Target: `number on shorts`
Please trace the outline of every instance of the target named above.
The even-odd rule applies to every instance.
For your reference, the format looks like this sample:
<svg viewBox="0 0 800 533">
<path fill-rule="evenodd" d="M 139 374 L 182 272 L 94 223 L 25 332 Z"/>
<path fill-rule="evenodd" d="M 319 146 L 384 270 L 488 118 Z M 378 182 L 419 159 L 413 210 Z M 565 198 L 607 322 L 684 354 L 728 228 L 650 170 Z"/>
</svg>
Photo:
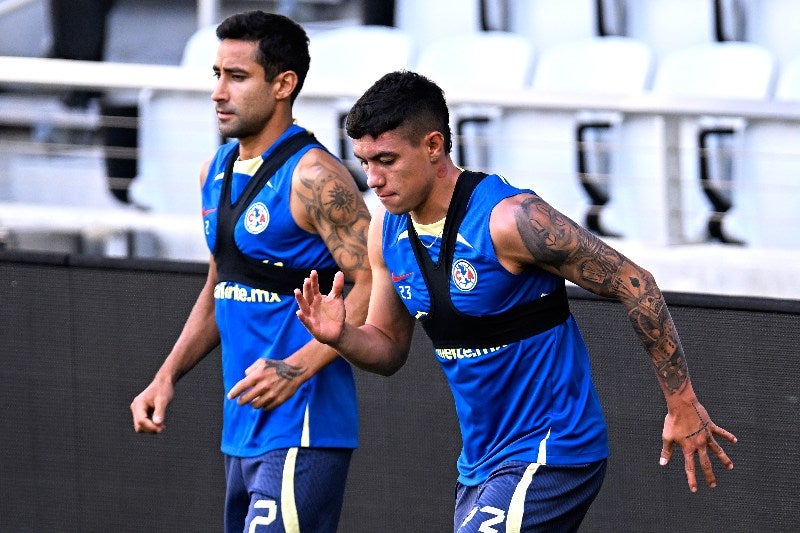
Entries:
<svg viewBox="0 0 800 533">
<path fill-rule="evenodd" d="M 497 529 L 491 526 L 501 524 L 505 518 L 505 512 L 501 509 L 489 506 L 485 506 L 480 509 L 481 512 L 494 515 L 494 517 L 483 521 L 478 531 L 481 533 L 497 533 Z"/>
<path fill-rule="evenodd" d="M 248 533 L 255 533 L 257 526 L 262 525 L 264 526 L 269 525 L 274 522 L 277 516 L 277 503 L 273 500 L 257 500 L 254 504 L 254 509 L 267 509 L 266 516 L 258 516 L 254 517 L 249 526 Z"/>
</svg>

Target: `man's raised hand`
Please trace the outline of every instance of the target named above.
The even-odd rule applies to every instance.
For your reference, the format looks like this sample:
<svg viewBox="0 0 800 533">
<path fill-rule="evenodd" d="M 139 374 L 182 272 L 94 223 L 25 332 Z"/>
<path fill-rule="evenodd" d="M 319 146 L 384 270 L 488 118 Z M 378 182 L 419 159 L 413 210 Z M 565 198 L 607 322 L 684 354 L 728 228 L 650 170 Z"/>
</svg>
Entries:
<svg viewBox="0 0 800 533">
<path fill-rule="evenodd" d="M 343 296 L 344 282 L 344 274 L 340 271 L 336 273 L 330 293 L 326 296 L 320 293 L 318 275 L 317 270 L 312 270 L 308 278 L 304 280 L 302 289 L 295 289 L 294 294 L 299 307 L 296 313 L 299 319 L 312 335 L 319 341 L 326 344 L 333 344 L 338 341 L 344 328 L 346 314 Z"/>
</svg>

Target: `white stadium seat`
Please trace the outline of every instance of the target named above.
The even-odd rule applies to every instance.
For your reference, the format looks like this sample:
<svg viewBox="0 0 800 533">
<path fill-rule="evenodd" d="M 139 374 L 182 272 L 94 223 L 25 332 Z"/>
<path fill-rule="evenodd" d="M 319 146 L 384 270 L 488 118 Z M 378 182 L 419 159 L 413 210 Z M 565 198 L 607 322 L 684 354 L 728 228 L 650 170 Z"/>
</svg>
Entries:
<svg viewBox="0 0 800 533">
<path fill-rule="evenodd" d="M 604 151 L 606 147 L 618 147 L 622 141 L 618 125 L 623 117 L 607 113 L 587 113 L 580 110 L 557 112 L 519 109 L 504 113 L 499 139 L 505 140 L 494 144 L 492 151 L 492 167 L 500 170 L 515 184 L 533 189 L 556 208 L 582 224 L 591 213 L 586 191 L 608 188 L 609 195 L 627 198 L 637 190 L 637 186 L 649 186 L 620 171 L 620 150 Z M 532 90 L 555 94 L 583 94 L 626 95 L 642 93 L 647 87 L 652 69 L 652 53 L 643 42 L 623 37 L 597 37 L 553 46 L 542 51 L 538 58 L 531 86 Z M 593 170 L 602 172 L 603 176 L 595 175 L 585 189 L 578 175 L 579 165 L 576 133 L 580 125 L 583 131 L 598 133 L 605 139 L 599 151 L 587 150 L 582 155 L 595 155 L 602 159 L 609 156 L 607 168 Z M 631 223 L 628 228 L 613 228 L 631 238 L 637 229 L 647 230 L 647 223 L 636 225 Z M 649 217 L 654 224 L 657 217 Z"/>
<path fill-rule="evenodd" d="M 741 132 L 746 126 L 743 120 L 733 117 L 722 118 L 709 116 L 698 119 L 684 119 L 680 125 L 681 181 L 680 190 L 682 221 L 684 237 L 690 241 L 702 241 L 710 238 L 724 242 L 742 240 L 747 229 L 738 224 L 737 210 L 745 217 L 754 209 L 751 199 L 745 192 L 748 184 L 737 177 L 741 171 Z M 776 62 L 773 54 L 764 47 L 752 43 L 738 42 L 715 42 L 697 45 L 670 53 L 661 60 L 652 87 L 655 93 L 673 98 L 702 98 L 768 101 L 772 96 L 776 74 Z M 731 233 L 729 237 L 722 227 L 722 219 L 730 211 Z M 701 139 L 722 143 L 717 151 L 710 144 L 707 150 L 702 147 Z M 721 164 L 716 168 L 710 165 L 716 161 Z M 713 206 L 709 212 L 709 200 Z"/>
</svg>

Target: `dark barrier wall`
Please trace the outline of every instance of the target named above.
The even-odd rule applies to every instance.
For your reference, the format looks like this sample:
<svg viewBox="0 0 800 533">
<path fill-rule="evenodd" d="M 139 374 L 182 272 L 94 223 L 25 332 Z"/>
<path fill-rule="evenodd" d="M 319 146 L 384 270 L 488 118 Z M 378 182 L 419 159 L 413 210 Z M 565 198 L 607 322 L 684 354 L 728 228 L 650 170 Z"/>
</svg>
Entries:
<svg viewBox="0 0 800 533">
<path fill-rule="evenodd" d="M 200 265 L 103 261 L 57 256 L 27 256 L 0 254 L 0 399 L 3 411 L 0 433 L 0 532 L 206 532 L 221 531 L 224 483 L 218 446 L 221 397 L 218 352 L 213 353 L 179 383 L 162 436 L 135 435 L 128 407 L 132 398 L 147 384 L 177 336 L 203 282 L 206 270 Z M 581 531 L 661 531 L 792 532 L 800 530 L 800 427 L 798 423 L 800 302 L 677 295 L 666 295 L 686 348 L 697 393 L 718 423 L 736 433 L 741 442 L 725 446 L 737 466 L 729 473 L 716 465 L 719 488 L 688 492 L 679 451 L 666 469 L 658 466 L 664 402 L 648 363 L 619 304 L 572 290 L 571 303 L 592 352 L 593 370 L 609 423 L 612 453 L 605 484 Z M 451 532 L 455 463 L 460 441 L 451 399 L 426 337 L 418 331 L 408 365 L 390 379 L 357 371 L 361 406 L 361 446 L 354 456 L 340 532 Z"/>
</svg>

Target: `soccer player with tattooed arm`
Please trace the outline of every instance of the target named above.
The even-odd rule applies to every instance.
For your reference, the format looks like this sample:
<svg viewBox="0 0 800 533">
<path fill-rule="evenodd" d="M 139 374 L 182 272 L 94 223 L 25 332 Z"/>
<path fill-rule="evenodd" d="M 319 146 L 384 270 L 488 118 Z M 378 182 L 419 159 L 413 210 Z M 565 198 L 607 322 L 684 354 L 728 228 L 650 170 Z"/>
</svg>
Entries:
<svg viewBox="0 0 800 533">
<path fill-rule="evenodd" d="M 371 187 L 386 209 L 374 216 L 369 229 L 368 248 L 373 277 L 366 323 L 360 326 L 350 323 L 342 299 L 343 275 L 337 274 L 331 291 L 320 290 L 318 273 L 313 272 L 295 292 L 299 319 L 319 341 L 328 344 L 361 369 L 389 376 L 407 361 L 416 319 L 429 336 L 453 394 L 462 437 L 453 531 L 461 533 L 484 531 L 489 526 L 500 531 L 576 531 L 602 485 L 609 451 L 605 421 L 591 377 L 588 352 L 568 304 L 565 279 L 596 294 L 621 302 L 647 352 L 666 401 L 667 412 L 662 433 L 661 465 L 670 462 L 676 444 L 683 452 L 689 490 L 697 491 L 697 463 L 710 488 L 717 485 L 711 459 L 715 456 L 727 470 L 734 465 L 716 439 L 736 442 L 734 435 L 714 423 L 694 392 L 681 342 L 661 292 L 651 274 L 553 208 L 533 191 L 516 188 L 503 177 L 460 169 L 451 158 L 449 113 L 443 92 L 434 82 L 411 71 L 388 73 L 363 94 L 347 115 L 346 128 Z"/>
<path fill-rule="evenodd" d="M 371 276 L 366 245 L 370 214 L 351 174 L 311 133 L 293 122 L 292 109 L 310 66 L 308 38 L 302 27 L 282 15 L 253 11 L 229 16 L 215 30 L 220 42 L 212 70 L 217 79 L 212 96 L 221 136 L 234 140 L 223 145 L 201 172 L 203 225 L 211 254 L 207 279 L 176 343 L 151 382 L 130 404 L 136 432 L 159 433 L 165 429 L 166 409 L 172 400 L 177 381 L 220 344 L 224 390 L 221 447 L 225 462 L 226 488 L 224 527 L 226 533 L 337 532 L 351 455 L 358 442 L 357 400 L 352 367 L 331 348 L 313 339 L 296 317 L 293 290 L 314 269 L 320 269 L 329 286 L 338 269 L 352 284 L 345 306 L 353 325 L 362 324 L 366 315 Z"/>
</svg>

